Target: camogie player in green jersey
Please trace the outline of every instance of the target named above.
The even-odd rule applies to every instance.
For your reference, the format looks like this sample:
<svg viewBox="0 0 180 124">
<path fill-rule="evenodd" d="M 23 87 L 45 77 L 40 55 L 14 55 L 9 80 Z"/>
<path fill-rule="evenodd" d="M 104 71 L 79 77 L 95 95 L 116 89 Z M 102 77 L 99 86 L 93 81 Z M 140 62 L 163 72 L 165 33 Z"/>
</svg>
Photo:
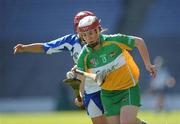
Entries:
<svg viewBox="0 0 180 124">
<path fill-rule="evenodd" d="M 109 124 L 147 124 L 147 123 L 137 118 L 137 114 L 140 106 L 141 106 L 140 101 L 139 78 L 139 69 L 129 52 L 130 51 L 137 47 L 140 54 L 144 62 L 146 68 L 154 78 L 156 75 L 156 70 L 155 66 L 151 64 L 149 54 L 145 43 L 143 39 L 138 37 L 119 34 L 109 35 L 105 35 L 101 33 L 101 29 L 100 22 L 96 16 L 87 16 L 80 20 L 78 27 L 78 32 L 81 38 L 86 44 L 80 54 L 78 60 L 77 68 L 82 71 L 95 74 L 106 71 L 105 72 L 106 75 L 103 84 L 101 84 L 101 98 L 105 113 Z"/>
</svg>

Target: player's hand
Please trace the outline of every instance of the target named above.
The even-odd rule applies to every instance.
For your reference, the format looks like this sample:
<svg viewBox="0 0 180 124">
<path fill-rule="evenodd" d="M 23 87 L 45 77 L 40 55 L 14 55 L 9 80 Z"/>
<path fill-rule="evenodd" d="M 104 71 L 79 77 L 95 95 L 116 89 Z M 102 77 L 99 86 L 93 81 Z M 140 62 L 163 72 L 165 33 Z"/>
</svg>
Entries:
<svg viewBox="0 0 180 124">
<path fill-rule="evenodd" d="M 82 107 L 83 105 L 83 101 L 81 97 L 80 99 L 76 97 L 74 101 L 75 105 L 79 107 Z"/>
<path fill-rule="evenodd" d="M 72 71 L 68 71 L 66 74 L 67 79 L 71 79 L 76 78 L 77 75 L 75 71 L 77 67 L 76 65 L 70 70 Z"/>
<path fill-rule="evenodd" d="M 68 71 L 66 74 L 67 79 L 74 79 L 76 76 L 75 72 L 71 71 Z"/>
<path fill-rule="evenodd" d="M 77 68 L 77 65 L 74 65 L 72 69 L 70 70 L 74 72 L 75 72 Z"/>
<path fill-rule="evenodd" d="M 149 64 L 147 65 L 146 66 L 147 71 L 149 71 L 150 75 L 154 78 L 155 78 L 157 74 L 157 70 L 155 66 L 156 65 Z"/>
<path fill-rule="evenodd" d="M 14 54 L 24 52 L 24 47 L 23 46 L 25 45 L 21 44 L 17 44 L 13 49 L 14 49 Z"/>
<path fill-rule="evenodd" d="M 104 70 L 100 71 L 100 72 L 96 74 L 96 76 L 95 80 L 100 87 L 104 82 L 107 74 L 107 71 L 105 70 Z"/>
</svg>

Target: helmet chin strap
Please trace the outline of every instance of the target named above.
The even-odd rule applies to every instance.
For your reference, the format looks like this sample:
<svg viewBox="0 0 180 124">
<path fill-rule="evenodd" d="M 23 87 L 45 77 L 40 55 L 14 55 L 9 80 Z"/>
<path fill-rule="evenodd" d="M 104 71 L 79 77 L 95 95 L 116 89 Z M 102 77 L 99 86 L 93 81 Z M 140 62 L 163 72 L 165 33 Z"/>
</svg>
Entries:
<svg viewBox="0 0 180 124">
<path fill-rule="evenodd" d="M 94 42 L 96 43 L 88 44 L 89 47 L 94 48 L 97 44 L 98 46 L 98 42 Z"/>
<path fill-rule="evenodd" d="M 97 46 L 100 42 L 99 40 L 90 44 L 87 45 L 92 48 L 93 48 Z"/>
</svg>

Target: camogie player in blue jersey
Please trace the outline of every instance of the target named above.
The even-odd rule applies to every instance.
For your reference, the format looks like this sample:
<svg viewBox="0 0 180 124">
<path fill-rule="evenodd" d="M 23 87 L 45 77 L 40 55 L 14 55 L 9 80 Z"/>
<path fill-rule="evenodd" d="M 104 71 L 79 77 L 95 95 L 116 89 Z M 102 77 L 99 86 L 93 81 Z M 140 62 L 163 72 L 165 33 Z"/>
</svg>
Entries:
<svg viewBox="0 0 180 124">
<path fill-rule="evenodd" d="M 14 54 L 18 53 L 22 53 L 26 52 L 31 53 L 44 53 L 49 54 L 66 51 L 69 51 L 75 63 L 77 62 L 77 59 L 80 52 L 84 44 L 82 42 L 78 34 L 77 27 L 80 20 L 85 17 L 90 15 L 94 15 L 92 12 L 88 11 L 80 11 L 74 18 L 74 29 L 76 33 L 74 34 L 69 34 L 52 41 L 44 43 L 40 43 L 26 44 L 27 45 L 21 44 L 17 44 L 14 48 Z M 101 88 L 99 87 L 95 81 L 90 78 L 85 78 L 85 79 L 82 84 L 83 88 L 81 91 L 83 99 L 83 103 L 77 100 L 77 97 L 75 100 L 75 104 L 78 106 L 84 105 L 87 111 L 87 112 L 91 119 L 93 123 L 94 124 L 105 124 L 107 123 L 105 118 L 103 115 L 104 111 L 102 106 L 100 96 L 100 92 Z"/>
</svg>

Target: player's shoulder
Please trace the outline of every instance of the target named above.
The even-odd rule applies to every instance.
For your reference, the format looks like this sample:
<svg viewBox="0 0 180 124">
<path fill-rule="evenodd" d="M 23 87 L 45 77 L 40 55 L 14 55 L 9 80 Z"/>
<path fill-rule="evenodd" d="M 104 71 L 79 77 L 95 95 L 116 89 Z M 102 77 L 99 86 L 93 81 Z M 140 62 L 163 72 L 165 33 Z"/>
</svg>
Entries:
<svg viewBox="0 0 180 124">
<path fill-rule="evenodd" d="M 113 38 L 122 37 L 126 37 L 128 35 L 117 33 L 115 34 L 101 34 L 103 35 L 99 36 L 105 40 Z"/>
<path fill-rule="evenodd" d="M 91 49 L 86 45 L 84 45 L 81 50 L 80 53 L 80 55 L 84 56 L 85 55 L 91 52 Z"/>
<path fill-rule="evenodd" d="M 80 39 L 78 35 L 76 34 L 67 34 L 67 35 L 60 37 L 56 39 L 57 42 L 61 42 L 61 45 L 63 43 L 67 43 L 72 45 L 76 43 L 80 44 Z"/>
<path fill-rule="evenodd" d="M 69 42 L 70 40 L 71 42 L 71 44 L 81 44 L 80 38 L 78 34 L 70 34 L 66 36 L 70 38 Z"/>
<path fill-rule="evenodd" d="M 62 37 L 59 38 L 62 39 L 66 39 L 66 41 L 72 41 L 70 42 L 74 41 L 79 40 L 79 36 L 76 34 L 68 34 Z"/>
<path fill-rule="evenodd" d="M 101 34 L 100 37 L 101 41 L 110 41 L 115 39 L 119 37 L 120 36 L 122 35 L 120 34 Z"/>
<path fill-rule="evenodd" d="M 81 51 L 84 53 L 90 52 L 90 47 L 87 46 L 89 45 L 85 44 L 82 49 Z"/>
<path fill-rule="evenodd" d="M 108 41 L 115 41 L 119 42 L 120 41 L 125 41 L 130 40 L 135 38 L 132 36 L 118 33 L 116 34 L 111 34 L 105 35 L 101 35 L 101 41 L 105 42 Z"/>
<path fill-rule="evenodd" d="M 68 34 L 62 37 L 66 38 L 79 38 L 77 34 Z"/>
</svg>

